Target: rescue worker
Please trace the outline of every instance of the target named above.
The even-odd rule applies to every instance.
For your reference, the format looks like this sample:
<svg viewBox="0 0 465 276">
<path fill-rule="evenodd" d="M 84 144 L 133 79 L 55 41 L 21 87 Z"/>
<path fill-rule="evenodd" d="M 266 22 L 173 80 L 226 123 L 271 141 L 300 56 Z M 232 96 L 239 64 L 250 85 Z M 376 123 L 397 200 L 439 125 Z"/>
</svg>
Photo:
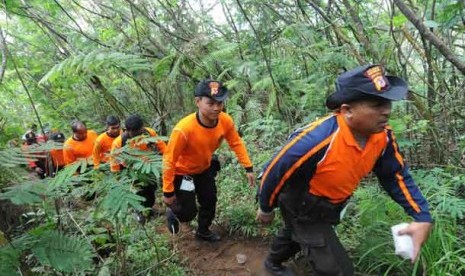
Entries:
<svg viewBox="0 0 465 276">
<path fill-rule="evenodd" d="M 50 151 L 50 155 L 48 159 L 49 163 L 47 167 L 49 171 L 49 175 L 53 177 L 60 170 L 65 166 L 63 151 L 63 144 L 65 141 L 65 137 L 63 133 L 57 131 L 50 134 L 50 140 L 56 143 L 57 148 L 51 149 Z"/>
<path fill-rule="evenodd" d="M 31 131 L 24 134 L 23 139 L 25 140 L 22 146 L 22 150 L 27 153 L 28 157 L 28 167 L 32 170 L 42 179 L 46 177 L 45 159 L 44 152 L 36 150 L 39 145 L 36 134 Z"/>
<path fill-rule="evenodd" d="M 167 145 L 163 140 L 159 139 L 154 143 L 147 143 L 140 141 L 144 137 L 156 137 L 158 133 L 153 129 L 148 127 L 144 127 L 142 118 L 137 113 L 128 117 L 125 122 L 125 130 L 121 135 L 116 138 L 112 144 L 110 159 L 111 172 L 119 172 L 121 169 L 127 167 L 125 163 L 118 160 L 118 150 L 123 147 L 128 143 L 129 148 L 136 148 L 142 151 L 154 151 L 163 154 Z M 157 186 L 157 181 L 156 183 L 157 176 L 148 174 L 138 173 L 138 181 L 134 184 L 138 189 L 136 194 L 145 198 L 145 200 L 142 204 L 145 208 L 149 209 L 149 213 L 145 214 L 139 213 L 137 218 L 140 223 L 144 224 L 147 217 L 153 216 L 155 205 L 155 193 Z"/>
<path fill-rule="evenodd" d="M 105 163 L 109 161 L 108 153 L 110 153 L 113 141 L 121 134 L 120 120 L 115 116 L 111 115 L 106 118 L 106 131 L 98 136 L 94 144 L 93 151 L 93 159 L 94 169 L 98 169 L 101 163 Z"/>
<path fill-rule="evenodd" d="M 364 65 L 342 74 L 336 79 L 336 91 L 327 98 L 326 104 L 334 113 L 297 130 L 292 134 L 287 142 L 264 167 L 259 194 L 260 207 L 257 212 L 257 219 L 264 224 L 270 223 L 274 216 L 274 208 L 279 206 L 285 224 L 270 247 L 270 252 L 264 263 L 266 269 L 275 275 L 292 275 L 292 271 L 282 264 L 302 249 L 311 264 L 316 275 L 354 275 L 353 264 L 335 233 L 333 226 L 338 224 L 341 211 L 362 179 L 373 171 L 384 189 L 414 220 L 401 234 L 411 235 L 414 244 L 413 261 L 417 258 L 422 245 L 427 238 L 432 226 L 432 220 L 427 202 L 410 175 L 408 167 L 402 157 L 393 132 L 387 123 L 391 112 L 391 101 L 404 99 L 408 91 L 407 84 L 400 78 L 393 76 L 386 76 L 383 68 L 378 65 Z"/>
<path fill-rule="evenodd" d="M 97 137 L 97 133 L 93 130 L 88 130 L 85 123 L 77 120 L 72 122 L 71 126 L 72 132 L 72 136 L 66 140 L 63 148 L 64 158 L 65 165 L 69 165 L 79 159 L 87 159 L 88 164 L 92 164 L 91 160 L 92 156 L 93 148 L 94 143 Z"/>
<path fill-rule="evenodd" d="M 224 138 L 235 153 L 240 163 L 245 169 L 247 178 L 250 186 L 254 186 L 255 177 L 253 171 L 253 166 L 246 149 L 234 125 L 233 119 L 223 111 L 224 102 L 228 95 L 228 90 L 220 81 L 205 79 L 197 84 L 194 94 L 198 111 L 185 117 L 178 122 L 172 131 L 167 148 L 163 157 L 163 185 L 164 201 L 167 206 L 167 222 L 171 232 L 177 233 L 179 229 L 179 222 L 188 222 L 195 218 L 197 212 L 196 197 L 200 206 L 198 213 L 198 228 L 195 234 L 196 238 L 212 242 L 222 240 L 219 235 L 211 231 L 210 227 L 215 216 L 217 199 L 217 190 L 214 176 L 216 172 L 211 169 L 212 154 L 219 148 Z"/>
</svg>

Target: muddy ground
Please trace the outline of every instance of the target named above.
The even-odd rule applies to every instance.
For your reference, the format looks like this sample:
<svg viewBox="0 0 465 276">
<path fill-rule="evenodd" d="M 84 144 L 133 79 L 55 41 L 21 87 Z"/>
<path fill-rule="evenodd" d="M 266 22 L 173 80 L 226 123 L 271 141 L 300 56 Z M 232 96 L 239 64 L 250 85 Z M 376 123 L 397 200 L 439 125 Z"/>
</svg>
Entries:
<svg viewBox="0 0 465 276">
<path fill-rule="evenodd" d="M 269 275 L 263 267 L 263 263 L 268 253 L 270 240 L 250 239 L 230 235 L 222 229 L 215 229 L 222 237 L 222 241 L 215 243 L 197 240 L 194 235 L 194 231 L 190 227 L 183 226 L 182 231 L 177 236 L 172 238 L 172 242 L 178 251 L 183 264 L 188 268 L 188 275 L 203 276 L 228 276 L 232 275 L 243 276 L 247 275 L 262 276 Z M 295 275 L 308 275 L 300 265 L 293 261 L 286 264 L 293 269 Z M 243 264 L 238 262 L 238 255 L 245 255 L 246 259 Z"/>
</svg>

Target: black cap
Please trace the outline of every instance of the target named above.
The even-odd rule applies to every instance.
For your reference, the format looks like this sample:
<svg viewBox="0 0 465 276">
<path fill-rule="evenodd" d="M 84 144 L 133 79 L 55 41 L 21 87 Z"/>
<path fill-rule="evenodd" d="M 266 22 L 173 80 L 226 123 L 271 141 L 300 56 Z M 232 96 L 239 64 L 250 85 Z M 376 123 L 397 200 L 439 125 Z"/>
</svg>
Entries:
<svg viewBox="0 0 465 276">
<path fill-rule="evenodd" d="M 408 86 L 406 82 L 399 77 L 391 76 L 386 76 L 383 66 L 378 65 L 364 65 L 341 74 L 336 80 L 336 91 L 327 98 L 326 105 L 329 109 L 337 109 L 341 104 L 369 98 L 382 98 L 390 100 L 400 100 L 406 97 Z"/>
<path fill-rule="evenodd" d="M 65 137 L 63 133 L 59 132 L 55 132 L 50 135 L 50 139 L 57 142 L 63 142 L 65 139 Z"/>
<path fill-rule="evenodd" d="M 226 87 L 220 82 L 214 80 L 206 79 L 201 81 L 200 81 L 196 87 L 194 95 L 196 97 L 200 97 L 205 96 L 213 99 L 216 101 L 220 102 L 224 101 L 227 97 L 228 95 L 228 91 Z"/>
<path fill-rule="evenodd" d="M 29 132 L 24 135 L 26 141 L 30 143 L 35 142 L 36 140 L 36 136 L 33 132 Z"/>
</svg>

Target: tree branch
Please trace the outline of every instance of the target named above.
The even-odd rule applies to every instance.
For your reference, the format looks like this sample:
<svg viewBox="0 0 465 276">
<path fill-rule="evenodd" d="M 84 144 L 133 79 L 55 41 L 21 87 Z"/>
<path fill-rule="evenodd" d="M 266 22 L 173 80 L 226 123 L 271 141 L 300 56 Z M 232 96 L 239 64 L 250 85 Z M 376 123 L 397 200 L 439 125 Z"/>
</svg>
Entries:
<svg viewBox="0 0 465 276">
<path fill-rule="evenodd" d="M 280 113 L 283 114 L 280 104 L 280 98 L 278 95 L 278 87 L 274 79 L 274 78 L 269 60 L 267 56 L 263 45 L 260 37 L 257 31 L 249 18 L 240 1 L 241 0 L 236 0 L 237 5 L 238 4 L 239 8 L 244 16 L 246 20 L 249 24 L 256 38 L 261 50 L 265 63 L 265 65 L 270 76 L 273 86 L 273 87 L 276 91 L 276 101 L 277 107 Z"/>
<path fill-rule="evenodd" d="M 456 67 L 461 73 L 465 75 L 465 63 L 460 60 L 449 48 L 441 39 L 432 32 L 422 23 L 421 19 L 417 17 L 411 9 L 407 7 L 403 1 L 399 0 L 393 0 L 395 4 L 399 9 L 407 18 L 417 29 L 422 37 L 423 37 L 438 49 L 440 53 L 444 55 L 444 57 Z"/>
<path fill-rule="evenodd" d="M 7 62 L 7 58 L 6 41 L 3 32 L 2 28 L 0 26 L 0 50 L 2 54 L 2 58 L 0 70 L 0 85 L 2 82 L 3 78 L 6 68 Z"/>
<path fill-rule="evenodd" d="M 354 56 L 360 64 L 364 64 L 366 62 L 365 60 L 356 49 L 352 43 L 339 29 L 339 28 L 324 12 L 313 0 L 306 0 L 309 4 L 325 21 L 330 24 L 337 37 L 342 40 L 342 41 L 348 45 Z"/>
</svg>

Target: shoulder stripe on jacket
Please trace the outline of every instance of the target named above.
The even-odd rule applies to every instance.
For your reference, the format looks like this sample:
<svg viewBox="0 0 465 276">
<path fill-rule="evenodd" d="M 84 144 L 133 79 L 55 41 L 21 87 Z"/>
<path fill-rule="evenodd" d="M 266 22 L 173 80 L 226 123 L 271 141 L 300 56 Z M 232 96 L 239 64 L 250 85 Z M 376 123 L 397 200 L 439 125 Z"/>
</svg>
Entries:
<svg viewBox="0 0 465 276">
<path fill-rule="evenodd" d="M 312 156 L 320 150 L 328 145 L 333 138 L 334 134 L 330 136 L 329 136 L 309 151 L 294 163 L 284 175 L 273 192 L 269 200 L 269 205 L 271 206 L 279 192 L 284 184 L 300 166 Z"/>
<path fill-rule="evenodd" d="M 271 170 L 274 166 L 288 150 L 290 148 L 300 140 L 308 133 L 317 127 L 323 121 L 328 119 L 329 118 L 325 117 L 311 124 L 305 129 L 296 137 L 280 150 L 280 151 L 273 159 L 271 163 L 267 168 L 264 174 L 263 174 L 261 186 L 263 183 L 266 178 Z"/>
<path fill-rule="evenodd" d="M 396 173 L 396 175 L 397 181 L 402 192 L 409 203 L 415 211 L 415 212 L 419 213 L 421 210 L 418 205 L 413 199 L 412 196 L 407 187 L 403 177 L 400 173 Z"/>
</svg>

